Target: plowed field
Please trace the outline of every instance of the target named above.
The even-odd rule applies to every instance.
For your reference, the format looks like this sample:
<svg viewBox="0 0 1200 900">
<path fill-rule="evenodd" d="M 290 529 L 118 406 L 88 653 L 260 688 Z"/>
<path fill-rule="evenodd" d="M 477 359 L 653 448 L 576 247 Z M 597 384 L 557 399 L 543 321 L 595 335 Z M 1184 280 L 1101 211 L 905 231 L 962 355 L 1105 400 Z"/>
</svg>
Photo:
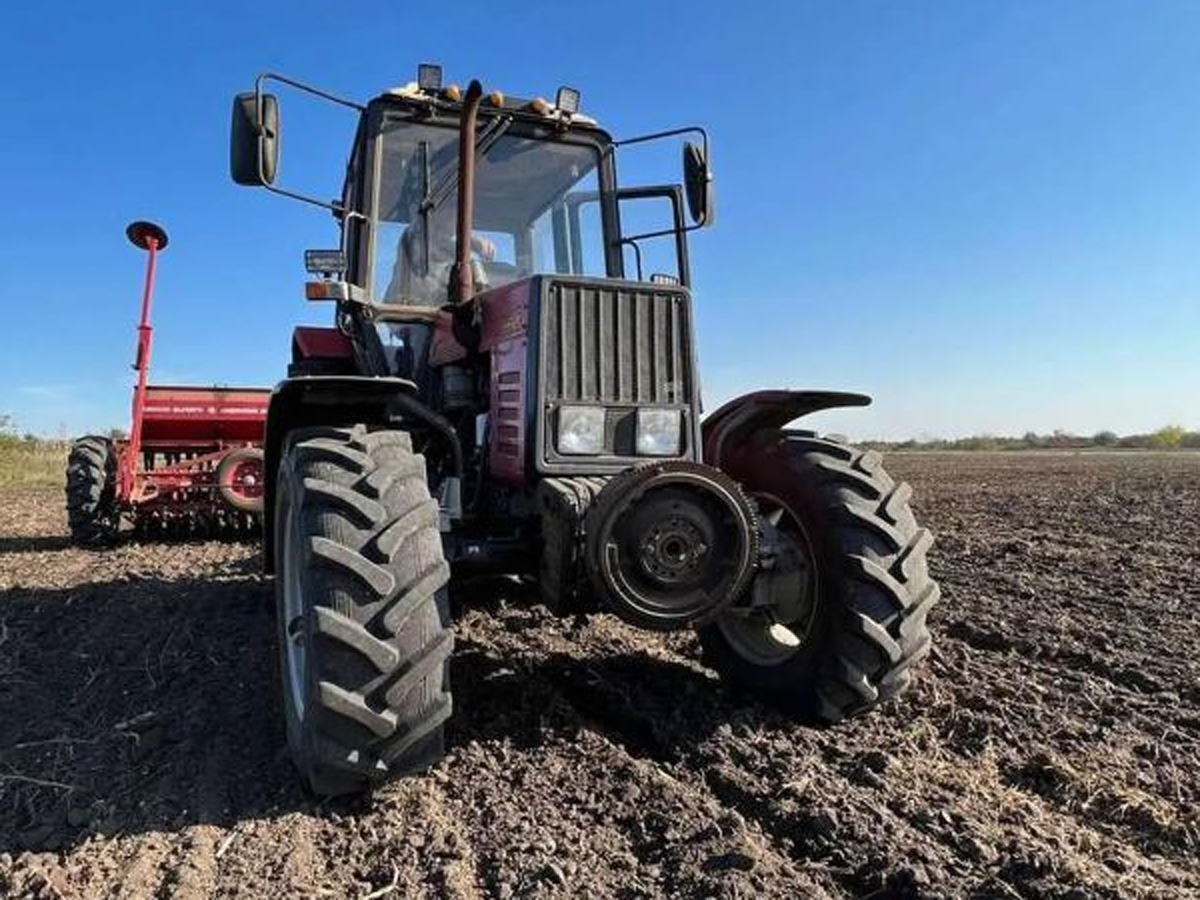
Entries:
<svg viewBox="0 0 1200 900">
<path fill-rule="evenodd" d="M 135 544 L 96 553 L 68 547 L 60 492 L 0 492 L 0 897 L 42 898 L 427 897 L 1200 898 L 1200 454 L 1172 454 L 896 455 L 887 467 L 914 485 L 917 514 L 939 537 L 930 564 L 945 593 L 932 618 L 937 644 L 908 695 L 875 713 L 830 730 L 799 725 L 725 688 L 700 663 L 694 638 L 643 634 L 610 617 L 559 621 L 502 585 L 477 585 L 456 599 L 455 707 L 447 759 L 425 776 L 394 784 L 363 800 L 316 802 L 300 789 L 286 756 L 277 699 L 271 586 L 259 573 L 256 547 L 236 543 Z"/>
</svg>

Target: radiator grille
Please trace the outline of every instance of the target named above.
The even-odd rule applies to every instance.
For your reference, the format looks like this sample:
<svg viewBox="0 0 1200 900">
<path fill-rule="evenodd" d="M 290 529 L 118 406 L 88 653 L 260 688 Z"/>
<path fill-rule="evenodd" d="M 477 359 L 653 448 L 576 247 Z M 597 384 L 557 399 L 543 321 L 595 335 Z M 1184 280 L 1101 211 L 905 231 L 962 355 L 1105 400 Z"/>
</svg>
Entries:
<svg viewBox="0 0 1200 900">
<path fill-rule="evenodd" d="M 692 374 L 690 370 L 690 331 L 684 295 L 654 288 L 587 284 L 553 281 L 542 308 L 544 387 L 548 402 L 586 402 L 608 404 L 686 404 L 692 395 Z"/>
</svg>

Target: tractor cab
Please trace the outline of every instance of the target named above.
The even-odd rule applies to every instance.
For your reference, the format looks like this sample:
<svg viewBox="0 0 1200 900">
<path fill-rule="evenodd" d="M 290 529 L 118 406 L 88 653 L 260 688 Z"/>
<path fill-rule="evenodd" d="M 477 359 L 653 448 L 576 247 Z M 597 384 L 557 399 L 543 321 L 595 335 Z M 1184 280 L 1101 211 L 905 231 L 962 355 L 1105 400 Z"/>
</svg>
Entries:
<svg viewBox="0 0 1200 900">
<path fill-rule="evenodd" d="M 476 144 L 475 195 L 471 245 L 472 279 L 477 292 L 539 273 L 609 275 L 604 223 L 613 216 L 612 204 L 601 200 L 612 196 L 611 165 L 605 165 L 610 139 L 596 127 L 568 125 L 533 110 L 546 106 L 492 97 L 495 104 L 482 106 Z M 443 305 L 449 298 L 456 246 L 456 199 L 459 174 L 459 111 L 384 95 L 366 117 L 364 151 L 378 156 L 378 166 L 366 165 L 359 170 L 376 173 L 364 190 L 364 211 L 372 224 L 350 237 L 361 242 L 357 258 L 362 264 L 353 274 L 381 305 Z"/>
<path fill-rule="evenodd" d="M 499 286 L 534 274 L 556 273 L 641 280 L 642 241 L 675 237 L 676 271 L 667 277 L 686 286 L 690 280 L 685 233 L 711 223 L 713 217 L 706 133 L 696 126 L 617 141 L 579 110 L 580 92 L 561 87 L 554 102 L 505 96 L 501 91 L 481 92 L 474 104 L 455 83 L 443 87 L 440 67 L 421 65 L 417 81 L 386 91 L 363 106 L 277 75 L 260 75 L 254 92 L 238 96 L 234 109 L 232 155 L 233 179 L 329 208 L 342 220 L 346 279 L 368 303 L 379 306 L 439 306 L 454 298 L 450 277 L 455 261 L 463 120 L 471 103 L 474 162 L 471 257 L 474 289 Z M 328 203 L 275 186 L 279 157 L 278 99 L 262 88 L 273 81 L 358 110 L 359 124 L 340 201 Z M 684 189 L 679 185 L 617 187 L 615 151 L 622 146 L 691 134 L 701 142 L 684 146 L 686 199 L 694 224 L 687 224 Z M 622 203 L 657 198 L 669 203 L 671 219 L 650 233 L 622 233 Z"/>
</svg>

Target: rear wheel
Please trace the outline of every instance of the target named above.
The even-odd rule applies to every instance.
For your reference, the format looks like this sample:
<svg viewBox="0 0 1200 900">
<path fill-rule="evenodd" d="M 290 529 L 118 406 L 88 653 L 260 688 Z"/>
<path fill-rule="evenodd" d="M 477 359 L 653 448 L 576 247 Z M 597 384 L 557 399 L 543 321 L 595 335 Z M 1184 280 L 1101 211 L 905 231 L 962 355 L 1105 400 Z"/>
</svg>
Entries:
<svg viewBox="0 0 1200 900">
<path fill-rule="evenodd" d="M 906 483 L 895 484 L 882 468 L 879 454 L 806 434 L 766 430 L 729 455 L 723 466 L 758 503 L 772 555 L 747 599 L 699 631 L 707 656 L 723 676 L 794 712 L 832 722 L 860 713 L 902 692 L 910 683 L 912 666 L 928 653 L 931 643 L 926 617 L 940 592 L 928 574 L 925 554 L 933 539 L 928 531 L 919 527 L 907 502 L 911 491 Z"/>
<path fill-rule="evenodd" d="M 359 791 L 382 779 L 417 771 L 437 761 L 443 753 L 443 725 L 451 713 L 448 662 L 452 646 L 447 595 L 449 569 L 443 557 L 437 507 L 428 490 L 423 457 L 414 453 L 407 433 L 358 427 L 301 430 L 291 436 L 281 462 L 275 508 L 276 592 L 283 692 L 289 744 L 294 761 L 312 790 L 320 795 Z"/>
<path fill-rule="evenodd" d="M 66 476 L 66 495 L 68 522 L 72 543 L 82 546 L 98 546 L 109 542 L 116 536 L 119 520 L 116 499 L 116 459 L 112 443 L 109 439 L 97 436 L 87 436 L 74 441 L 69 452 Z"/>
</svg>

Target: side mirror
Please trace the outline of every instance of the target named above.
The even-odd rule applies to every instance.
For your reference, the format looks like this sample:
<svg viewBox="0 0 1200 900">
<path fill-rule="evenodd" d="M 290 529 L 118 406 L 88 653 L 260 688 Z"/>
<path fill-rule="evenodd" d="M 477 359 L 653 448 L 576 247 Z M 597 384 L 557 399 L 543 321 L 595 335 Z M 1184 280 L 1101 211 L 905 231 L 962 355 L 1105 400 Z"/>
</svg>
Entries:
<svg viewBox="0 0 1200 900">
<path fill-rule="evenodd" d="M 684 179 L 687 202 L 692 219 L 699 226 L 712 226 L 715 216 L 715 196 L 712 173 L 709 168 L 704 149 L 699 145 L 689 142 L 684 145 L 683 154 Z"/>
<path fill-rule="evenodd" d="M 277 171 L 279 151 L 279 116 L 277 98 L 271 94 L 261 94 L 261 120 L 255 92 L 238 94 L 233 102 L 230 142 L 230 168 L 233 181 L 239 185 L 264 186 L 273 184 Z"/>
</svg>

